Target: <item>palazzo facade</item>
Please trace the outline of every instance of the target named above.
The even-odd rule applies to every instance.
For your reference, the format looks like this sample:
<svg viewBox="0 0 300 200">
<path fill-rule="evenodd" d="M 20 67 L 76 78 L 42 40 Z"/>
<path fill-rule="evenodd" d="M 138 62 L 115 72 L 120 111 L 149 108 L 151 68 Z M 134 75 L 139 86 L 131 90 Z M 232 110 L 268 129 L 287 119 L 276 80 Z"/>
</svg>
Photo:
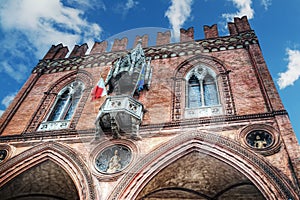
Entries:
<svg viewBox="0 0 300 200">
<path fill-rule="evenodd" d="M 157 33 L 156 46 L 148 46 L 148 35 L 136 36 L 133 49 L 127 49 L 128 38 L 115 39 L 110 51 L 106 50 L 108 46 L 107 41 L 96 42 L 87 56 L 88 45 L 76 45 L 68 57 L 68 48 L 61 44 L 52 46 L 46 55 L 36 65 L 27 81 L 0 119 L 0 200 L 30 200 L 34 199 L 69 200 L 86 200 L 139 199 L 152 200 L 167 199 L 171 200 L 188 199 L 218 200 L 247 199 L 283 199 L 298 200 L 300 193 L 299 185 L 300 177 L 300 148 L 286 111 L 282 103 L 263 57 L 257 36 L 250 26 L 246 16 L 228 23 L 229 35 L 219 37 L 217 25 L 204 26 L 204 39 L 194 40 L 194 28 L 180 29 L 180 43 L 170 43 L 170 31 Z"/>
</svg>

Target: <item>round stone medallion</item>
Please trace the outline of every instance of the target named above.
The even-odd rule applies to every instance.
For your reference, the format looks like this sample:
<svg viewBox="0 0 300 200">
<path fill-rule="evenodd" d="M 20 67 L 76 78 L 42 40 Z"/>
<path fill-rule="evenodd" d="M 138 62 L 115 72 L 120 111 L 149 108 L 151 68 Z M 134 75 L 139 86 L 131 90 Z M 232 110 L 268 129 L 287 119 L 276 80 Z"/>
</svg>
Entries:
<svg viewBox="0 0 300 200">
<path fill-rule="evenodd" d="M 132 153 L 130 149 L 124 145 L 121 145 L 117 144 L 119 145 L 114 145 L 107 147 L 100 152 L 96 157 L 95 162 L 96 168 L 99 172 L 111 174 L 116 173 L 121 171 L 129 165 L 132 159 Z"/>
</svg>

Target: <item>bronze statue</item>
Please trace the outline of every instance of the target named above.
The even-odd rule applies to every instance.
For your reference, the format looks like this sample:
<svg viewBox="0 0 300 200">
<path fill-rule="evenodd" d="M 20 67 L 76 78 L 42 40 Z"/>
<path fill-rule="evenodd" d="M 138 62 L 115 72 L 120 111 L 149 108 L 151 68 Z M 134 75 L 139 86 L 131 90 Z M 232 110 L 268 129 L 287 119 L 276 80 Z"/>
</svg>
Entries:
<svg viewBox="0 0 300 200">
<path fill-rule="evenodd" d="M 254 147 L 261 149 L 262 148 L 266 147 L 267 143 L 265 139 L 262 140 L 258 134 L 256 137 L 256 140 L 254 142 Z"/>
</svg>

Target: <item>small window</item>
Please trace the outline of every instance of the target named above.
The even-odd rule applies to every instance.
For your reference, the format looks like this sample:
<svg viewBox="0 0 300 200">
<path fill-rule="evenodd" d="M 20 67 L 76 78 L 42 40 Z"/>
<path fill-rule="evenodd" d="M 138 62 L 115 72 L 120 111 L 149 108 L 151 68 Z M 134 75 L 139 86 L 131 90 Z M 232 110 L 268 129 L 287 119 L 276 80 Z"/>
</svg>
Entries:
<svg viewBox="0 0 300 200">
<path fill-rule="evenodd" d="M 38 131 L 42 131 L 55 130 L 64 129 L 68 128 L 71 120 L 75 112 L 77 106 L 82 95 L 84 88 L 84 87 L 83 83 L 79 81 L 75 81 L 64 88 L 58 93 L 56 100 L 53 107 L 52 108 L 50 113 L 44 122 L 41 123 L 38 129 Z"/>
<path fill-rule="evenodd" d="M 223 113 L 221 104 L 220 103 L 217 82 L 217 76 L 213 70 L 205 66 L 197 66 L 188 72 L 185 79 L 186 81 L 186 101 L 185 118 L 194 118 L 215 115 L 219 115 Z"/>
<path fill-rule="evenodd" d="M 216 80 L 215 75 L 212 71 L 202 67 L 200 69 L 199 67 L 194 69 L 187 75 L 188 88 L 187 86 L 188 93 L 187 98 L 187 107 L 190 108 L 194 108 L 208 106 L 212 106 L 219 105 L 219 97 L 217 89 L 217 84 Z"/>
<path fill-rule="evenodd" d="M 67 120 L 71 120 L 72 117 L 78 103 L 83 91 L 83 84 L 77 81 L 72 83 L 66 87 L 59 93 L 54 107 L 52 111 L 47 120 L 48 121 L 56 121 Z"/>
</svg>

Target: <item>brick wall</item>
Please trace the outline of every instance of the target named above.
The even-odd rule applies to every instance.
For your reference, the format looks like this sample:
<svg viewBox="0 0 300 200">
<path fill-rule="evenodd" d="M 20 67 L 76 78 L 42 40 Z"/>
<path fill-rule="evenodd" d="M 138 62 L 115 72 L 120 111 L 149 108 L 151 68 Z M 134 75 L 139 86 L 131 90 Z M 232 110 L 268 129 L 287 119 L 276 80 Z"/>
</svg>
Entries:
<svg viewBox="0 0 300 200">
<path fill-rule="evenodd" d="M 151 65 L 153 69 L 150 91 L 142 91 L 138 99 L 145 106 L 145 111 L 141 131 L 147 136 L 137 144 L 143 147 L 141 151 L 145 155 L 149 154 L 168 141 L 168 137 L 175 137 L 181 127 L 171 128 L 186 123 L 190 123 L 191 127 L 185 126 L 179 134 L 184 134 L 188 130 L 197 130 L 216 133 L 238 143 L 242 143 L 239 137 L 242 128 L 252 124 L 266 124 L 275 128 L 279 135 L 280 148 L 272 155 L 265 156 L 258 153 L 257 156 L 264 159 L 297 186 L 300 176 L 300 169 L 299 146 L 289 120 L 286 114 L 276 115 L 272 113 L 284 110 L 284 108 L 262 55 L 258 43 L 247 44 L 224 50 L 204 51 L 204 44 L 219 39 L 216 25 L 205 28 L 207 40 L 204 40 L 201 47 L 189 48 L 198 45 L 201 41 L 193 41 L 193 28 L 188 31 L 182 30 L 183 40 L 186 46 L 174 47 L 174 51 L 166 51 L 172 45 L 168 44 L 170 40 L 170 32 L 158 33 L 157 45 L 161 45 L 156 49 L 152 47 L 144 49 L 148 57 L 152 57 Z M 62 80 L 67 83 L 78 78 L 82 74 L 86 74 L 86 82 L 91 82 L 86 92 L 88 96 L 85 101 L 80 103 L 81 113 L 75 113 L 77 119 L 74 131 L 89 131 L 95 129 L 95 119 L 105 98 L 92 101 L 90 94 L 92 89 L 97 83 L 101 76 L 105 79 L 114 61 L 121 56 L 126 54 L 127 38 L 117 41 L 111 50 L 115 52 L 106 52 L 107 43 L 101 42 L 94 46 L 91 55 L 84 55 L 87 46 L 82 46 L 83 50 L 74 51 L 74 58 L 65 58 L 55 52 L 55 45 L 45 58 L 49 64 L 47 72 L 41 75 L 35 71 L 24 85 L 8 109 L 0 119 L 0 136 L 13 136 L 21 138 L 26 136 L 26 131 L 39 114 L 38 123 L 42 122 L 49 112 L 55 100 L 54 95 L 50 98 L 47 106 L 41 106 L 45 98 L 45 92 L 54 90 L 58 92 L 64 85 L 57 86 L 53 84 Z M 234 106 L 235 113 L 228 114 L 228 121 L 224 120 L 219 123 L 203 119 L 192 119 L 186 120 L 183 115 L 185 94 L 185 79 L 180 80 L 182 87 L 180 92 L 181 108 L 181 121 L 172 121 L 172 115 L 174 104 L 176 70 L 187 64 L 186 70 L 201 63 L 191 62 L 193 58 L 203 57 L 212 62 L 203 64 L 209 66 L 213 63 L 217 63 L 223 67 L 222 73 L 227 73 L 229 78 L 230 92 Z M 234 37 L 241 32 L 250 31 L 250 26 L 241 24 L 243 20 L 237 20 L 238 24 L 230 24 L 231 36 Z M 69 138 L 69 141 L 64 143 L 80 154 L 82 147 L 74 142 L 73 138 Z M 223 83 L 219 78 L 220 97 L 224 99 Z M 211 66 L 221 78 L 220 70 L 215 66 Z M 27 149 L 18 148 L 16 155 Z M 65 52 L 66 48 L 60 44 L 59 48 Z M 52 65 L 59 58 L 60 65 Z M 44 134 L 35 132 L 36 128 L 29 134 Z M 228 101 L 221 99 L 224 107 Z M 188 70 L 181 72 L 184 78 Z M 67 131 L 63 130 L 59 134 L 67 134 Z M 156 128 L 152 128 L 147 129 L 151 124 Z M 87 144 L 95 148 L 96 144 Z M 146 46 L 146 40 L 142 43 Z M 85 152 L 87 158 L 89 152 Z M 32 145 L 29 140 L 28 145 Z"/>
</svg>

